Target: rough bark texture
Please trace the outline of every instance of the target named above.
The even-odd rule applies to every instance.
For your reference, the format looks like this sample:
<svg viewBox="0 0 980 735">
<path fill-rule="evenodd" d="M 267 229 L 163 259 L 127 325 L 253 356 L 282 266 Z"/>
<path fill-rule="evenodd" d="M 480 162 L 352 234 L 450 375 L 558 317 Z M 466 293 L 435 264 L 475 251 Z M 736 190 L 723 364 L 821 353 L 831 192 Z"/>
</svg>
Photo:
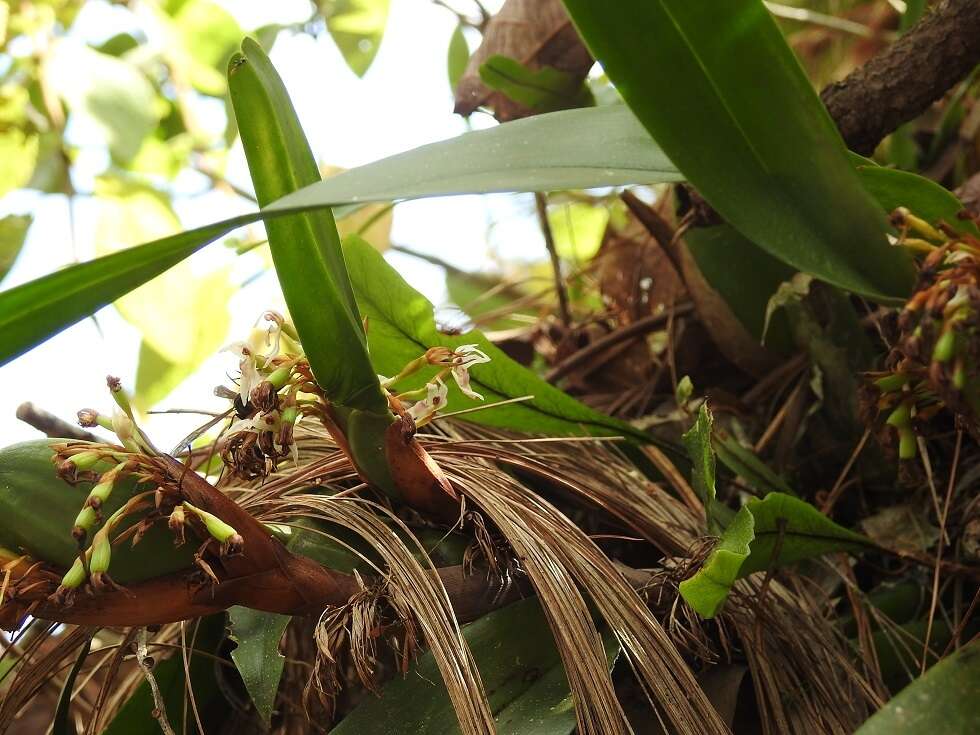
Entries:
<svg viewBox="0 0 980 735">
<path fill-rule="evenodd" d="M 904 123 L 916 117 L 980 62 L 980 0 L 944 0 L 911 30 L 887 49 L 841 81 L 826 88 L 820 96 L 839 128 L 848 147 L 859 153 L 870 154 L 884 137 Z"/>
</svg>

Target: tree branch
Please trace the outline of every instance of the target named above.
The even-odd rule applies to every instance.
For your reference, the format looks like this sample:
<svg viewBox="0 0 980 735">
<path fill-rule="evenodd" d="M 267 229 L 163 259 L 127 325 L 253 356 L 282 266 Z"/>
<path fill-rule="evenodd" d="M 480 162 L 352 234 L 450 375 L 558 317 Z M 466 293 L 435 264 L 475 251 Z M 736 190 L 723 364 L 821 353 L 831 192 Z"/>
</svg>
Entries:
<svg viewBox="0 0 980 735">
<path fill-rule="evenodd" d="M 929 12 L 904 36 L 843 80 L 827 87 L 820 95 L 849 148 L 859 153 L 870 154 L 885 136 L 924 111 L 980 62 L 980 2 L 976 0 L 943 0 L 933 11 Z"/>
</svg>

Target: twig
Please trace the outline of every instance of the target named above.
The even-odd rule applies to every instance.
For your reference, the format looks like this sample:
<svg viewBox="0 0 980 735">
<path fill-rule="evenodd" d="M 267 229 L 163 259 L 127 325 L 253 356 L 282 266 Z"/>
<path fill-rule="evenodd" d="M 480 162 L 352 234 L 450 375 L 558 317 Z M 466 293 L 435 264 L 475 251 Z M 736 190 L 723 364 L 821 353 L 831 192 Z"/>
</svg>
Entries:
<svg viewBox="0 0 980 735">
<path fill-rule="evenodd" d="M 99 441 L 96 436 L 36 406 L 30 402 L 24 402 L 16 410 L 16 418 L 28 424 L 51 438 L 64 438 L 82 441 Z"/>
<path fill-rule="evenodd" d="M 569 327 L 572 322 L 568 296 L 561 270 L 561 263 L 557 252 L 551 227 L 548 219 L 546 195 L 537 191 L 534 195 L 538 217 L 540 225 L 553 270 L 555 287 L 559 303 L 559 312 L 562 323 L 565 327 Z"/>
<path fill-rule="evenodd" d="M 176 735 L 167 717 L 166 707 L 157 682 L 152 672 L 153 660 L 149 656 L 147 650 L 147 628 L 142 628 L 137 635 L 136 644 L 136 660 L 151 690 L 154 706 L 152 716 L 157 720 L 164 735 Z"/>
<path fill-rule="evenodd" d="M 829 516 L 834 506 L 845 486 L 845 481 L 854 464 L 867 442 L 871 433 L 870 429 L 866 429 L 859 442 L 838 477 L 831 491 L 824 502 L 820 510 L 824 514 Z"/>
<path fill-rule="evenodd" d="M 549 382 L 554 382 L 562 378 L 581 365 L 607 349 L 623 341 L 633 339 L 665 325 L 673 313 L 674 317 L 687 315 L 692 312 L 694 306 L 690 303 L 684 303 L 674 307 L 673 311 L 646 316 L 595 341 L 571 355 L 548 372 L 545 377 Z"/>
<path fill-rule="evenodd" d="M 963 436 L 963 430 L 958 431 L 946 495 L 941 515 L 938 519 L 940 523 L 940 535 L 937 542 L 936 559 L 933 576 L 931 600 L 925 637 L 920 673 L 925 673 L 927 666 L 929 646 L 938 600 L 941 564 L 944 547 L 944 541 L 947 536 L 946 524 L 954 490 Z"/>
</svg>

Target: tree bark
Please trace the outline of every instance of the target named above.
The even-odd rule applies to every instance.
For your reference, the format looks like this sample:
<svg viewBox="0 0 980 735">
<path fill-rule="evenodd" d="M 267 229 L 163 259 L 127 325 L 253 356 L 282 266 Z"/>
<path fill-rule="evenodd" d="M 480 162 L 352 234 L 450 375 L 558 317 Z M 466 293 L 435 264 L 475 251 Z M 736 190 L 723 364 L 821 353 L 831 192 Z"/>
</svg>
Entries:
<svg viewBox="0 0 980 735">
<path fill-rule="evenodd" d="M 966 76 L 980 61 L 980 0 L 945 0 L 928 13 L 907 33 L 892 45 L 841 81 L 826 87 L 821 97 L 849 148 L 859 153 L 870 154 L 885 136 L 924 111 L 951 87 Z"/>
</svg>

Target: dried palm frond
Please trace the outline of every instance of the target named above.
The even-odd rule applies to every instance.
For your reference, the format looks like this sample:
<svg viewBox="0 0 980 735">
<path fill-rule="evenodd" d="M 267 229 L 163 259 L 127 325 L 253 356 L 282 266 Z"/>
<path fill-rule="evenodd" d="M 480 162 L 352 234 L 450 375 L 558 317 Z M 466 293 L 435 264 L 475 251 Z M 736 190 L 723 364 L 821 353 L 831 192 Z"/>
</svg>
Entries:
<svg viewBox="0 0 980 735">
<path fill-rule="evenodd" d="M 316 629 L 319 652 L 316 681 L 329 694 L 336 679 L 336 653 L 343 642 L 347 643 L 362 682 L 372 688 L 373 666 L 376 658 L 375 639 L 383 624 L 382 611 L 392 610 L 402 636 L 400 656 L 405 669 L 420 642 L 416 630 L 420 631 L 441 673 L 464 734 L 494 733 L 493 718 L 477 668 L 459 627 L 448 595 L 431 563 L 423 565 L 389 523 L 394 524 L 409 538 L 414 538 L 408 528 L 384 507 L 358 498 L 315 495 L 297 495 L 282 498 L 276 513 L 283 519 L 296 517 L 317 518 L 348 528 L 364 538 L 386 565 L 378 582 L 372 586 L 362 584 L 362 588 L 343 609 L 325 611 Z M 416 541 L 415 552 L 424 557 L 425 549 Z"/>
<path fill-rule="evenodd" d="M 599 638 L 585 604 L 574 583 L 584 588 L 616 635 L 633 666 L 663 715 L 679 734 L 727 733 L 728 729 L 708 701 L 689 668 L 655 618 L 617 568 L 587 535 L 552 505 L 502 471 L 477 458 L 443 458 L 443 467 L 466 496 L 473 498 L 513 546 L 537 590 L 563 657 L 576 700 L 580 732 L 624 732 L 627 726 L 611 682 Z M 573 639 L 569 634 L 571 621 L 577 622 L 579 634 Z"/>
</svg>

